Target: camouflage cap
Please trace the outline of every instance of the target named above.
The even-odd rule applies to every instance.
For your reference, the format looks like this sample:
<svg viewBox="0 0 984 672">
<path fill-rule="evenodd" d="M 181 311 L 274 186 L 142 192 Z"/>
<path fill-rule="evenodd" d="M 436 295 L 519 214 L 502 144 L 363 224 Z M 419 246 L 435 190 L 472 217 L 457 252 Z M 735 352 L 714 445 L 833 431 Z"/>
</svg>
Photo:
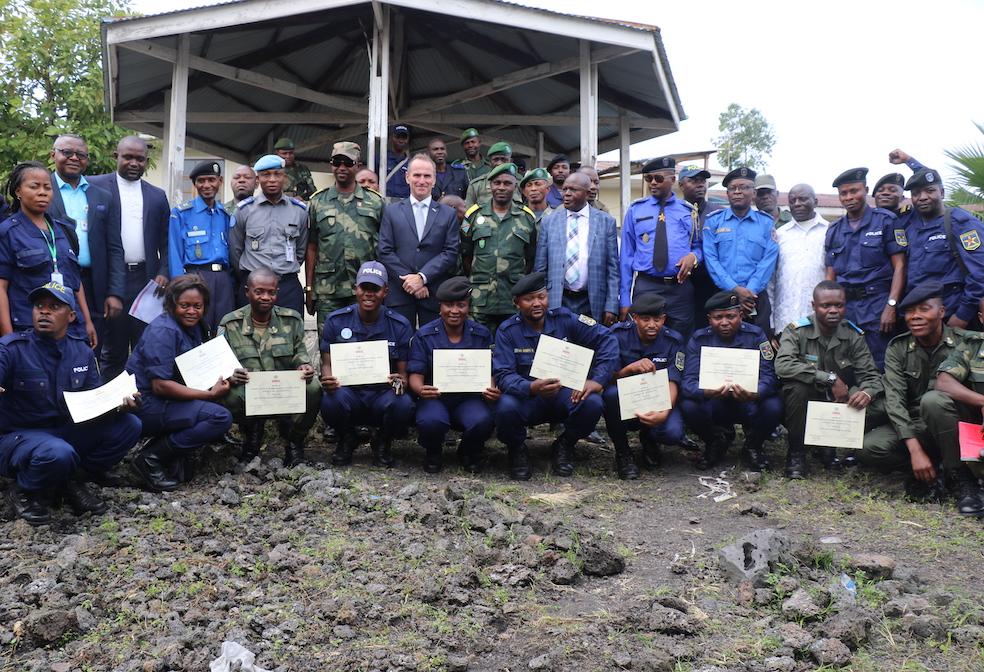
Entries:
<svg viewBox="0 0 984 672">
<path fill-rule="evenodd" d="M 351 142 L 337 142 L 332 146 L 331 158 L 338 156 L 343 156 L 355 161 L 359 161 L 361 157 L 361 148 L 357 143 Z"/>
</svg>

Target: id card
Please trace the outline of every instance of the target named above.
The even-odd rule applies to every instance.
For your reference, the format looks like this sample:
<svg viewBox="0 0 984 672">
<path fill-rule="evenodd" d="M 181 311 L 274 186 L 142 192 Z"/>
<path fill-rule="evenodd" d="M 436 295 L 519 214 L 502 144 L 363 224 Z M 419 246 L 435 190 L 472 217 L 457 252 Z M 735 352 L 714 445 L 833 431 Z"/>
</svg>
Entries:
<svg viewBox="0 0 984 672">
<path fill-rule="evenodd" d="M 64 285 L 63 279 L 63 275 L 59 272 L 52 272 L 50 278 L 51 278 L 51 282 Z"/>
<path fill-rule="evenodd" d="M 285 257 L 288 262 L 292 263 L 296 261 L 295 247 L 292 240 L 288 239 L 285 242 Z"/>
</svg>

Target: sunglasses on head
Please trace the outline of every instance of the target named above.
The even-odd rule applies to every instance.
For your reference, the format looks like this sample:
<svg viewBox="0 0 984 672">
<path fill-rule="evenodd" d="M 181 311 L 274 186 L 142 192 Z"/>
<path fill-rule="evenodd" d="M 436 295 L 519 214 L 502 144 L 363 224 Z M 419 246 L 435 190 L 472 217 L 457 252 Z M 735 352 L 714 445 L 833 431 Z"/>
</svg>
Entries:
<svg viewBox="0 0 984 672">
<path fill-rule="evenodd" d="M 655 181 L 658 185 L 668 178 L 661 174 L 644 174 L 643 178 L 645 182 L 650 183 Z"/>
<path fill-rule="evenodd" d="M 336 156 L 331 159 L 331 164 L 336 167 L 342 166 L 351 167 L 355 166 L 355 161 L 347 157 L 341 156 Z"/>
</svg>

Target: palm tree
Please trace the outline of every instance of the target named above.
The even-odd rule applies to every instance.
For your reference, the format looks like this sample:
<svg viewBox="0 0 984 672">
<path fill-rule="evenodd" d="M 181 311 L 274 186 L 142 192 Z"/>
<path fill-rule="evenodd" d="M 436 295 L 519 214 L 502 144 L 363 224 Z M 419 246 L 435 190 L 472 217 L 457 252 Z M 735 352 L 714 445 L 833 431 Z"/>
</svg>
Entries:
<svg viewBox="0 0 984 672">
<path fill-rule="evenodd" d="M 953 169 L 957 172 L 957 177 L 949 188 L 949 204 L 956 206 L 971 206 L 966 208 L 979 218 L 984 219 L 984 146 L 971 144 L 957 149 L 945 151 L 945 155 L 954 162 Z M 984 134 L 984 124 L 976 123 L 977 128 Z"/>
</svg>

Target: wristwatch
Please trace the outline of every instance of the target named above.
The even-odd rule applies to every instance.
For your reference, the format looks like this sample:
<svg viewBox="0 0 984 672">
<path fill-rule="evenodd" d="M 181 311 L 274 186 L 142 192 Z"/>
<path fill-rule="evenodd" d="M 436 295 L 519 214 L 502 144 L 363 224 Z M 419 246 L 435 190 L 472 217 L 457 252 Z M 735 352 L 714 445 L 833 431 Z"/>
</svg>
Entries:
<svg viewBox="0 0 984 672">
<path fill-rule="evenodd" d="M 305 286 L 304 288 L 304 292 L 307 293 L 314 291 L 312 286 Z"/>
<path fill-rule="evenodd" d="M 834 372 L 829 372 L 827 376 L 827 384 L 831 386 L 836 383 L 836 382 L 838 378 L 837 374 Z"/>
<path fill-rule="evenodd" d="M 889 298 L 887 302 L 887 305 L 893 308 L 897 306 L 898 301 L 895 299 Z"/>
</svg>

